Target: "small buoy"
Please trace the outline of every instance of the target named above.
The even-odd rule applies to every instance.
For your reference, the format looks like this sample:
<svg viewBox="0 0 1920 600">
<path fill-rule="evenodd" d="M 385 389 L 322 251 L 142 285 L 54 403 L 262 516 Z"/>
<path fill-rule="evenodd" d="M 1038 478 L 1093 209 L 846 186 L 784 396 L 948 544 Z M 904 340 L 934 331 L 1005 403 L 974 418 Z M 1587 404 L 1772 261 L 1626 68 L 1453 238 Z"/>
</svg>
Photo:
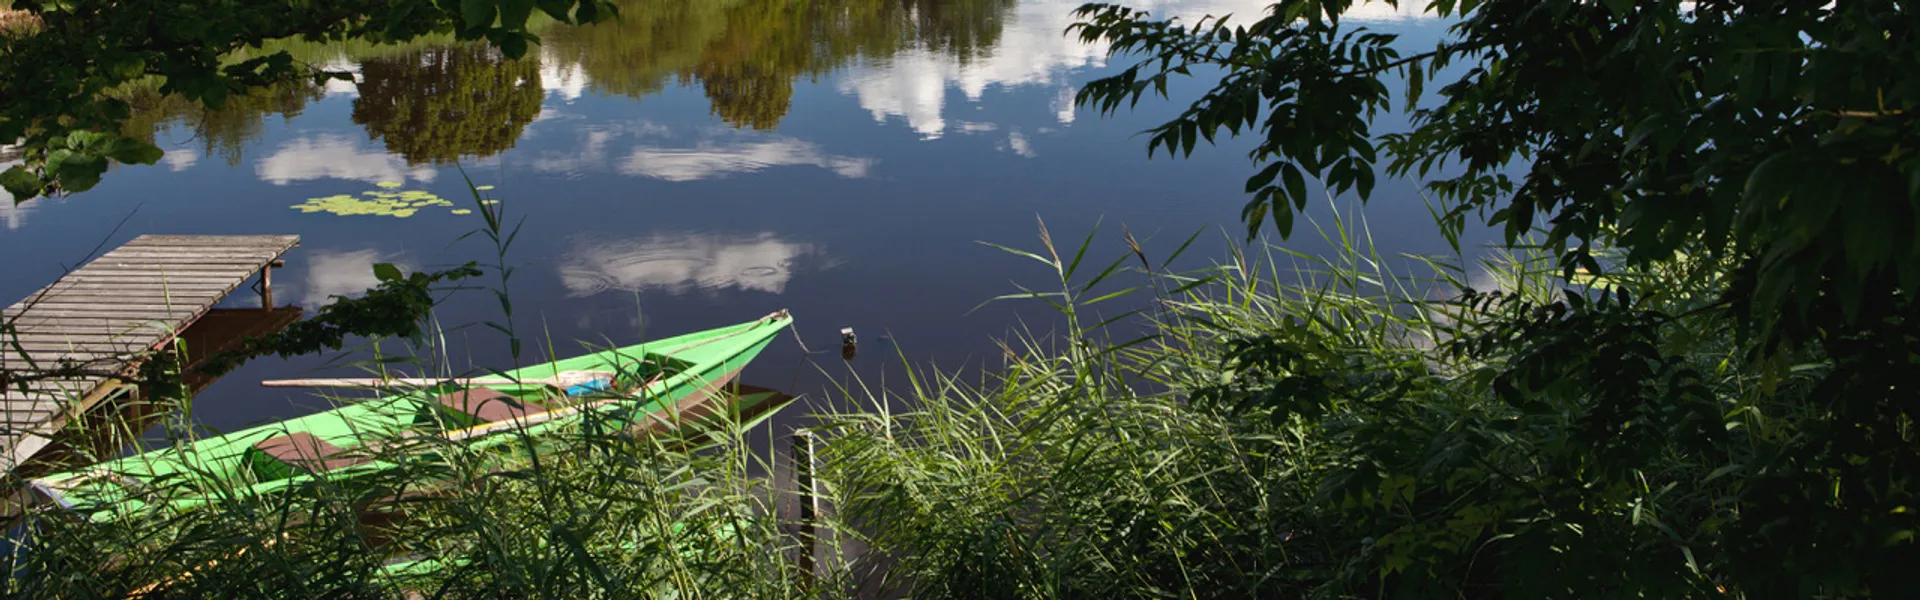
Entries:
<svg viewBox="0 0 1920 600">
<path fill-rule="evenodd" d="M 843 359 L 851 361 L 857 354 L 857 338 L 853 328 L 849 327 L 842 327 L 841 332 L 843 347 Z"/>
</svg>

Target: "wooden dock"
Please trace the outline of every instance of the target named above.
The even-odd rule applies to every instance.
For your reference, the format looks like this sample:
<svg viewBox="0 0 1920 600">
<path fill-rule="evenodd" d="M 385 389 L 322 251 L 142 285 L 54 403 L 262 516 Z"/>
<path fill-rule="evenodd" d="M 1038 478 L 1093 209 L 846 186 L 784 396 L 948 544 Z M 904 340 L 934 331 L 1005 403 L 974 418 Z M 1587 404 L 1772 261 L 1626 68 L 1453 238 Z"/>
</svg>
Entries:
<svg viewBox="0 0 1920 600">
<path fill-rule="evenodd" d="M 0 468 L 13 469 L 38 453 L 62 427 L 103 400 L 125 391 L 146 355 L 172 342 L 180 333 L 256 274 L 263 307 L 271 308 L 271 269 L 300 239 L 294 235 L 232 236 L 144 235 L 97 258 L 0 313 L 0 417 Z"/>
</svg>

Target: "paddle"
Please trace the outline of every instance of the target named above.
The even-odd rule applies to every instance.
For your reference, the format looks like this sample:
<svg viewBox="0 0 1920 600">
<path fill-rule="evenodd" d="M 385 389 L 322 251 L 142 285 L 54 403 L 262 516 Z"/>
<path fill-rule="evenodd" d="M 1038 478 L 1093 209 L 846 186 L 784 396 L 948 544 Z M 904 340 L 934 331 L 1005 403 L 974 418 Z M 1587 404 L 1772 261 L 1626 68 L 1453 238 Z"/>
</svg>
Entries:
<svg viewBox="0 0 1920 600">
<path fill-rule="evenodd" d="M 450 383 L 464 386 L 487 385 L 543 385 L 563 389 L 600 380 L 611 380 L 617 375 L 613 372 L 601 371 L 562 371 L 551 377 L 514 379 L 499 377 L 449 378 L 329 378 L 266 380 L 261 382 L 262 387 L 342 387 L 373 388 L 407 386 L 425 387 Z"/>
</svg>

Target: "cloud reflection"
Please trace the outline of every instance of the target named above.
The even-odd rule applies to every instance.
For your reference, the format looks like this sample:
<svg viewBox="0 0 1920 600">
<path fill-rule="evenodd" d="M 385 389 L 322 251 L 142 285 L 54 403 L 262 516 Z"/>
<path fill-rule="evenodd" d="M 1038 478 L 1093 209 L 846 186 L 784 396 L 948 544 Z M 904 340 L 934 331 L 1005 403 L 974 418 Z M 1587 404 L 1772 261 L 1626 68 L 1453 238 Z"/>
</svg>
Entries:
<svg viewBox="0 0 1920 600">
<path fill-rule="evenodd" d="M 810 166 L 826 169 L 846 178 L 867 178 L 878 159 L 830 154 L 812 143 L 785 136 L 711 128 L 689 131 L 647 121 L 590 127 L 580 132 L 578 149 L 569 151 L 545 151 L 527 162 L 536 171 L 574 175 L 591 171 L 610 170 L 624 174 L 677 182 L 704 180 L 786 166 Z"/>
<path fill-rule="evenodd" d="M 1021 2 L 1007 18 L 999 42 L 979 55 L 965 59 L 933 50 L 913 50 L 851 69 L 838 83 L 839 90 L 854 97 L 878 122 L 901 116 L 912 130 L 929 139 L 942 137 L 949 127 L 944 115 L 948 89 L 957 87 L 969 101 L 979 102 L 988 88 L 1034 85 L 1061 86 L 1051 104 L 1056 120 L 1064 125 L 1074 122 L 1073 87 L 1066 85 L 1067 74 L 1080 69 L 1104 67 L 1109 46 L 1103 42 L 1082 44 L 1077 37 L 1062 34 L 1075 20 L 1072 13 L 1082 0 L 1029 0 Z M 1139 0 L 1125 3 L 1158 16 L 1176 16 L 1189 21 L 1205 15 L 1234 15 L 1234 22 L 1250 22 L 1263 16 L 1272 0 Z M 1424 3 L 1403 2 L 1397 7 L 1376 0 L 1356 3 L 1344 17 L 1352 21 L 1407 21 L 1433 18 L 1423 13 Z"/>
<path fill-rule="evenodd" d="M 699 144 L 692 148 L 636 147 L 619 168 L 622 173 L 678 182 L 722 177 L 737 173 L 748 173 L 779 166 L 813 166 L 828 169 L 845 178 L 865 178 L 877 160 L 825 154 L 816 145 L 789 138 L 778 138 L 767 141 Z"/>
<path fill-rule="evenodd" d="M 587 296 L 610 291 L 640 292 L 659 289 L 673 294 L 728 289 L 781 294 L 792 276 L 795 261 L 821 254 L 817 245 L 785 241 L 772 232 L 743 235 L 668 233 L 637 240 L 577 239 L 573 250 L 562 257 L 558 275 L 571 296 Z"/>
<path fill-rule="evenodd" d="M 414 268 L 401 256 L 384 253 L 372 248 L 357 250 L 312 250 L 302 252 L 307 268 L 303 289 L 300 294 L 299 304 L 309 308 L 317 307 L 328 303 L 332 296 L 356 296 L 380 283 L 372 270 L 375 263 L 394 263 L 410 270 Z"/>
<path fill-rule="evenodd" d="M 262 179 L 278 185 L 285 185 L 291 182 L 330 178 L 349 179 L 371 182 L 412 180 L 431 183 L 438 172 L 428 166 L 410 167 L 402 157 L 391 155 L 378 148 L 364 148 L 352 138 L 336 134 L 321 134 L 316 136 L 295 138 L 284 143 L 270 156 L 256 163 L 256 174 Z"/>
</svg>

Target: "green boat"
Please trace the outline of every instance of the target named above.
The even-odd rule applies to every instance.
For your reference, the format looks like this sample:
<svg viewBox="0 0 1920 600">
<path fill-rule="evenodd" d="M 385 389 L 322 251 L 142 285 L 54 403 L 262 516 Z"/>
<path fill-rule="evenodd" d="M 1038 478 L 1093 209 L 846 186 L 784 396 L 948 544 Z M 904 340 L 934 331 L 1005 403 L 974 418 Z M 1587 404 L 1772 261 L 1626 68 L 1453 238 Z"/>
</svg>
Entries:
<svg viewBox="0 0 1920 600">
<path fill-rule="evenodd" d="M 43 500 L 103 521 L 156 509 L 154 502 L 185 510 L 219 499 L 241 499 L 285 492 L 320 481 L 343 481 L 390 471 L 411 460 L 431 459 L 434 446 L 453 442 L 474 450 L 518 451 L 529 439 L 554 444 L 554 434 L 569 427 L 624 428 L 657 433 L 723 420 L 745 424 L 757 423 L 785 404 L 783 395 L 767 393 L 728 395 L 723 388 L 792 321 L 782 310 L 753 321 L 580 356 L 502 373 L 497 377 L 445 381 L 303 417 L 248 429 L 35 479 L 31 486 Z M 190 492 L 157 495 L 145 493 L 158 484 Z"/>
</svg>

